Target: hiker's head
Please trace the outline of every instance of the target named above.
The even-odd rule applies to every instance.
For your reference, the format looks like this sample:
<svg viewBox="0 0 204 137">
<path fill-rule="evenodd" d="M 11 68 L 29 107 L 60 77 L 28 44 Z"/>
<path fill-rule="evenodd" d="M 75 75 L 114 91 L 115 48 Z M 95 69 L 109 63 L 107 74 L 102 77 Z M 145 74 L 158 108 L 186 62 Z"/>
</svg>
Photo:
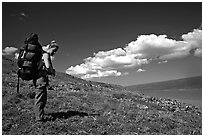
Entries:
<svg viewBox="0 0 204 137">
<path fill-rule="evenodd" d="M 57 46 L 52 46 L 49 50 L 49 52 L 51 55 L 52 56 L 57 52 L 59 47 Z"/>
<path fill-rule="evenodd" d="M 58 44 L 54 41 L 56 40 L 52 40 L 50 44 L 49 43 L 50 54 L 53 55 L 58 51 L 59 47 Z"/>
</svg>

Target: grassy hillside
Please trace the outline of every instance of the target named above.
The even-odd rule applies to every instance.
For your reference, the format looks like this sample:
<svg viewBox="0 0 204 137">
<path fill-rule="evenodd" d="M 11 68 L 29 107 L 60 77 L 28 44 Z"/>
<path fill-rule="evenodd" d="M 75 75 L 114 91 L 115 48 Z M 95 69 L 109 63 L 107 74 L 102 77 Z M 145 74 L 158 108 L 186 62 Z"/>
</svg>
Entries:
<svg viewBox="0 0 204 137">
<path fill-rule="evenodd" d="M 198 76 L 194 77 L 186 78 L 182 79 L 172 80 L 161 82 L 152 83 L 144 84 L 129 86 L 126 88 L 133 91 L 136 90 L 136 91 L 139 90 L 157 90 L 174 89 L 189 89 L 198 88 L 202 88 L 202 76 Z"/>
<path fill-rule="evenodd" d="M 2 134 L 5 135 L 71 135 L 151 135 L 160 134 L 181 135 L 183 134 L 202 135 L 202 113 L 199 108 L 181 103 L 175 100 L 143 96 L 136 92 L 131 92 L 120 86 L 83 80 L 63 73 L 57 73 L 56 77 L 50 77 L 50 86 L 48 92 L 48 98 L 45 110 L 46 116 L 53 116 L 53 119 L 43 123 L 36 123 L 35 121 L 33 109 L 34 99 L 35 94 L 32 82 L 20 81 L 20 93 L 16 94 L 17 75 L 14 73 L 17 68 L 14 60 L 3 57 L 2 70 Z"/>
</svg>

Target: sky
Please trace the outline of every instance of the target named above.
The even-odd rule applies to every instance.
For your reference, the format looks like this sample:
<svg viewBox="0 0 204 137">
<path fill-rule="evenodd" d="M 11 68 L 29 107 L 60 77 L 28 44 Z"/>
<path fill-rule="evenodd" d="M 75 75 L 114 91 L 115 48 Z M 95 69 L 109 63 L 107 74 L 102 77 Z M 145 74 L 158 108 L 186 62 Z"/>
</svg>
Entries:
<svg viewBox="0 0 204 137">
<path fill-rule="evenodd" d="M 83 79 L 121 85 L 124 86 L 168 80 L 202 75 L 202 2 L 108 2 L 40 2 L 36 3 L 30 2 L 2 2 L 2 55 L 17 56 L 18 50 L 23 44 L 24 39 L 31 33 L 38 33 L 40 44 L 45 45 L 54 40 L 61 46 L 53 59 L 53 65 L 56 71 L 63 72 Z"/>
</svg>

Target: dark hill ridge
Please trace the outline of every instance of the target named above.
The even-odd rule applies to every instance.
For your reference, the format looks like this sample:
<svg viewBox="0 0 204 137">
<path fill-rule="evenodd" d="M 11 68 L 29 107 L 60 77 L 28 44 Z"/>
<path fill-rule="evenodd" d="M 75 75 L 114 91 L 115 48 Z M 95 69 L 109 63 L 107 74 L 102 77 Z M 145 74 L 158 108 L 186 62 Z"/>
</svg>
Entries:
<svg viewBox="0 0 204 137">
<path fill-rule="evenodd" d="M 127 90 L 121 86 L 83 80 L 63 73 L 57 73 L 56 77 L 50 77 L 50 86 L 48 92 L 48 98 L 45 110 L 46 116 L 52 116 L 53 119 L 44 123 L 36 123 L 34 120 L 33 106 L 34 100 L 34 88 L 31 82 L 20 81 L 20 92 L 18 95 L 16 92 L 17 76 L 15 72 L 17 68 L 14 60 L 3 57 L 2 60 L 2 135 L 40 135 L 48 134 L 53 135 L 64 135 L 68 134 L 73 135 L 138 135 L 164 134 L 179 135 L 185 134 L 200 135 L 202 134 L 202 114 L 199 108 L 179 102 L 175 100 L 143 96 L 136 92 L 132 92 Z"/>
<path fill-rule="evenodd" d="M 178 89 L 195 88 L 202 88 L 202 76 L 197 76 L 193 77 L 187 78 L 172 80 L 160 82 L 150 83 L 137 85 L 127 86 L 126 88 L 130 90 L 157 90 L 174 89 Z"/>
</svg>

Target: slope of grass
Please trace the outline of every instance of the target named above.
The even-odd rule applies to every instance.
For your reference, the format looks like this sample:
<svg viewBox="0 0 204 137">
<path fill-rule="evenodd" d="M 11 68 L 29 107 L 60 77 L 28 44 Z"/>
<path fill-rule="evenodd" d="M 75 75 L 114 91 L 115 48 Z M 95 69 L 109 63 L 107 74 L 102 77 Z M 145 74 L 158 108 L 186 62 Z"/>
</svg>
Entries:
<svg viewBox="0 0 204 137">
<path fill-rule="evenodd" d="M 11 71 L 2 74 L 2 134 L 5 135 L 79 135 L 151 135 L 162 134 L 181 135 L 185 134 L 198 135 L 202 135 L 202 114 L 200 109 L 194 106 L 190 106 L 179 102 L 175 100 L 150 97 L 143 96 L 138 93 L 133 93 L 124 89 L 120 86 L 94 82 L 81 80 L 71 76 L 60 73 L 57 73 L 56 77 L 50 77 L 50 86 L 48 92 L 48 100 L 45 109 L 46 116 L 51 116 L 54 118 L 43 123 L 35 122 L 33 107 L 35 94 L 33 86 L 31 82 L 20 82 L 20 93 L 16 94 L 17 75 Z"/>
</svg>

